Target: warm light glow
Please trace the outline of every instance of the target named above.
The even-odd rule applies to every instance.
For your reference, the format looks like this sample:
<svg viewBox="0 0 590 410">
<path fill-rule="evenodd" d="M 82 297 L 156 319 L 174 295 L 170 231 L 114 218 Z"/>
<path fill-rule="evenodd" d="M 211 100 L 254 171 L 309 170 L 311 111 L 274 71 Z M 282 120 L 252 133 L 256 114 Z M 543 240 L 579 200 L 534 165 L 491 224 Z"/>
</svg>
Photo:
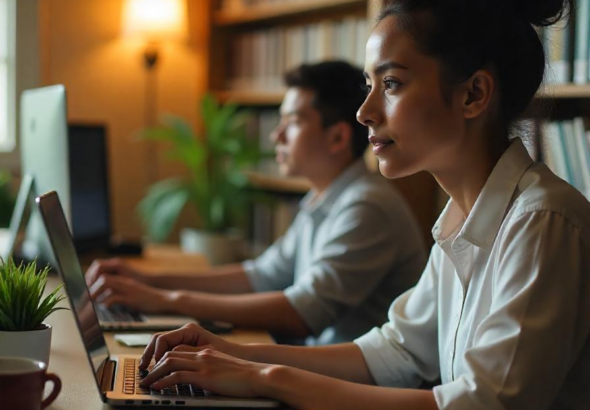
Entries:
<svg viewBox="0 0 590 410">
<path fill-rule="evenodd" d="M 184 39 L 187 35 L 187 19 L 186 4 L 185 0 L 126 0 L 123 11 L 123 31 L 126 36 L 137 37 L 149 41 L 179 40 Z"/>
</svg>

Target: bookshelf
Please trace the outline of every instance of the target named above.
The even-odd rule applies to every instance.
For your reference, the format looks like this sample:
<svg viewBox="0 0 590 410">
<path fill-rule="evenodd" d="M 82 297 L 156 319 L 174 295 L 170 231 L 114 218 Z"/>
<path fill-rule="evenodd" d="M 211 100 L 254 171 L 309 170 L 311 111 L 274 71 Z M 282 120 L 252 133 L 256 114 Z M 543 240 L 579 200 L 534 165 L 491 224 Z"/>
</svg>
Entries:
<svg viewBox="0 0 590 410">
<path fill-rule="evenodd" d="M 538 116 L 536 139 L 539 158 L 544 162 L 559 176 L 568 182 L 590 199 L 590 39 L 590 0 L 575 0 L 575 8 L 567 25 L 563 22 L 555 26 L 544 29 L 540 34 L 545 46 L 548 58 L 547 83 L 537 95 L 537 99 L 540 103 L 541 111 Z"/>
<path fill-rule="evenodd" d="M 235 6 L 230 6 L 222 7 L 214 13 L 214 23 L 219 26 L 228 26 L 251 23 L 267 22 L 274 19 L 282 19 L 307 15 L 314 13 L 332 13 L 336 10 L 349 10 L 355 8 L 364 8 L 368 4 L 367 0 L 299 0 L 296 1 L 271 2 L 248 6 L 242 3 L 237 2 Z"/>
<path fill-rule="evenodd" d="M 590 84 L 583 85 L 573 84 L 548 84 L 537 94 L 537 98 L 546 99 L 590 99 Z"/>
</svg>

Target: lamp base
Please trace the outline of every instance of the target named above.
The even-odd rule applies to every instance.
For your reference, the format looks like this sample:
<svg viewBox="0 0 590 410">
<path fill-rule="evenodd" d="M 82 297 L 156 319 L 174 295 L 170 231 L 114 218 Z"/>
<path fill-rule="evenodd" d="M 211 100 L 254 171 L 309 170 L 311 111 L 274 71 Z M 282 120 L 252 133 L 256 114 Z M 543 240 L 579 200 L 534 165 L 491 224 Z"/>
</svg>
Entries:
<svg viewBox="0 0 590 410">
<path fill-rule="evenodd" d="M 147 69 L 152 69 L 156 64 L 158 60 L 158 48 L 156 44 L 149 44 L 146 48 L 144 52 L 144 63 Z"/>
</svg>

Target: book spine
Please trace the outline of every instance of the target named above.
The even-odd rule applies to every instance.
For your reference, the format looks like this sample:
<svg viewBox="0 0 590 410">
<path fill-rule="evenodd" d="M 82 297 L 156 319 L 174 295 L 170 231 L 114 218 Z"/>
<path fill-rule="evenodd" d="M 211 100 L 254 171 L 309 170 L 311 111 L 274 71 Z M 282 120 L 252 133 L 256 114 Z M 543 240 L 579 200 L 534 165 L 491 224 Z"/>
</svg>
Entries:
<svg viewBox="0 0 590 410">
<path fill-rule="evenodd" d="M 590 15 L 590 0 L 578 0 L 578 6 L 576 16 L 576 31 L 575 44 L 574 67 L 574 82 L 577 84 L 584 84 L 588 82 L 589 60 Z"/>
</svg>

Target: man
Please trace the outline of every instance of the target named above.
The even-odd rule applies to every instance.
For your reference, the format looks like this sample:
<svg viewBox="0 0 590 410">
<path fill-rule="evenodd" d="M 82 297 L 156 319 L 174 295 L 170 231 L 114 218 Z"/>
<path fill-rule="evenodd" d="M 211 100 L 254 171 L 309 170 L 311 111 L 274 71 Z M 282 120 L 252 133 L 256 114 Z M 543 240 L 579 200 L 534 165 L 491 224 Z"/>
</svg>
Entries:
<svg viewBox="0 0 590 410">
<path fill-rule="evenodd" d="M 301 202 L 300 211 L 288 231 L 257 259 L 238 264 L 212 268 L 209 274 L 192 276 L 144 275 L 131 269 L 118 260 L 95 262 L 88 271 L 87 278 L 93 297 L 108 305 L 122 304 L 144 312 L 168 312 L 193 316 L 199 319 L 228 321 L 238 326 L 262 328 L 292 340 L 306 338 L 306 344 L 327 344 L 350 341 L 386 321 L 386 312 L 393 299 L 416 283 L 425 263 L 423 244 L 415 221 L 403 200 L 385 179 L 366 170 L 363 157 L 368 141 L 366 128 L 357 122 L 356 113 L 365 98 L 360 85 L 365 81 L 361 71 L 344 62 L 326 62 L 313 65 L 303 65 L 286 74 L 285 81 L 288 89 L 280 109 L 281 122 L 271 135 L 276 147 L 276 158 L 284 175 L 306 177 L 313 187 Z"/>
</svg>

